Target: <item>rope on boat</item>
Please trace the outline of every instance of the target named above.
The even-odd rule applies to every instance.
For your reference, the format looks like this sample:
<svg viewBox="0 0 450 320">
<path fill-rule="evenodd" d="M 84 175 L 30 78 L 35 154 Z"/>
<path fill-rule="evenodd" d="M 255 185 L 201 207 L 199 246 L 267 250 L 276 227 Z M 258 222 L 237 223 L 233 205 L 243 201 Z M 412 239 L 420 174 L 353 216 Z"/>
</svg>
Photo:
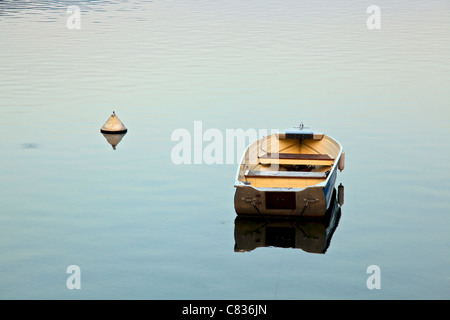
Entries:
<svg viewBox="0 0 450 320">
<path fill-rule="evenodd" d="M 298 227 L 298 223 L 302 216 L 306 210 L 308 206 L 308 201 L 306 201 L 306 203 L 299 215 L 296 220 L 294 224 L 294 225 Z"/>
<path fill-rule="evenodd" d="M 320 200 L 317 199 L 304 199 L 304 200 L 306 203 L 303 208 L 296 220 L 295 224 L 296 226 L 298 222 L 305 212 L 308 207 L 308 206 L 310 202 L 316 202 Z"/>
<path fill-rule="evenodd" d="M 304 213 L 306 210 L 308 206 L 308 201 L 306 201 L 306 203 L 301 212 L 299 216 L 301 217 Z"/>
<path fill-rule="evenodd" d="M 253 197 L 250 202 L 254 209 L 265 219 L 267 223 L 270 223 L 270 220 L 263 214 L 262 213 L 257 206 L 255 202 L 255 200 Z"/>
</svg>

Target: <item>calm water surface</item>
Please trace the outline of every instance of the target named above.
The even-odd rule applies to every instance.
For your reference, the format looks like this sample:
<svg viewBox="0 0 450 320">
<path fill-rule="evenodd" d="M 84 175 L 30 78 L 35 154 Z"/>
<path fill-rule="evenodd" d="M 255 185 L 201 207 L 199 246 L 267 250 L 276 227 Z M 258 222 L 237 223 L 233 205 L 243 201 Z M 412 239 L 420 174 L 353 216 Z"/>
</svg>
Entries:
<svg viewBox="0 0 450 320">
<path fill-rule="evenodd" d="M 369 30 L 366 25 L 368 2 L 354 1 L 89 1 L 19 1 L 0 1 L 0 208 L 0 299 L 446 299 L 450 298 L 449 253 L 449 149 L 450 11 L 449 1 L 377 1 L 381 9 L 381 30 Z M 235 252 L 234 180 L 237 164 L 176 165 L 171 161 L 172 132 L 181 127 L 193 132 L 194 121 L 202 121 L 203 129 L 284 129 L 302 122 L 339 140 L 346 150 L 346 167 L 336 180 L 346 188 L 339 224 L 324 255 L 297 248 L 260 247 L 248 252 Z M 114 109 L 129 130 L 114 151 L 99 130 Z M 81 269 L 81 290 L 67 290 L 67 266 L 78 265 Z M 372 264 L 381 268 L 381 290 L 368 290 L 366 268 Z M 66 25 L 68 5 L 80 6 L 81 29 L 69 30 Z"/>
</svg>

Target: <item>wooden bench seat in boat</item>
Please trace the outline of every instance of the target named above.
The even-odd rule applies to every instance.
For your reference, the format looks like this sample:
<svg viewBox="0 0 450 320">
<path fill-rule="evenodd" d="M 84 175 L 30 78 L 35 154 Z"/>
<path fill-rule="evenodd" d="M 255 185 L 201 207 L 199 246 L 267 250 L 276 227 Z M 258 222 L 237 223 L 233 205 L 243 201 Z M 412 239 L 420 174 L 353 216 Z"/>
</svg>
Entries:
<svg viewBox="0 0 450 320">
<path fill-rule="evenodd" d="M 262 164 L 281 164 L 304 165 L 332 165 L 335 160 L 328 155 L 324 154 L 307 154 L 285 153 L 268 153 L 259 157 L 259 162 Z"/>
<path fill-rule="evenodd" d="M 246 177 L 256 177 L 279 178 L 295 178 L 316 179 L 327 179 L 327 172 L 314 172 L 292 171 L 258 171 L 248 170 L 245 174 Z"/>
<path fill-rule="evenodd" d="M 327 176 L 327 172 L 313 172 L 291 171 L 259 171 L 247 170 L 245 173 L 245 178 L 246 182 L 250 184 L 254 187 L 279 188 L 305 188 L 318 183 L 326 180 Z"/>
</svg>

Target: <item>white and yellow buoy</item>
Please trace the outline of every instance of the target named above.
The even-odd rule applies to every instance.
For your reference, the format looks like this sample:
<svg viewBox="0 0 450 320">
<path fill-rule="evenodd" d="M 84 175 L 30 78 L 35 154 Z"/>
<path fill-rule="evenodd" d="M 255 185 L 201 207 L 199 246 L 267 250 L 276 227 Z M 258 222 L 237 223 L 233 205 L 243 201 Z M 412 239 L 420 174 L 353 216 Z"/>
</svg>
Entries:
<svg viewBox="0 0 450 320">
<path fill-rule="evenodd" d="M 101 133 L 110 134 L 119 134 L 126 133 L 127 129 L 122 122 L 117 116 L 114 111 L 113 111 L 112 115 L 111 115 L 101 129 Z"/>
</svg>

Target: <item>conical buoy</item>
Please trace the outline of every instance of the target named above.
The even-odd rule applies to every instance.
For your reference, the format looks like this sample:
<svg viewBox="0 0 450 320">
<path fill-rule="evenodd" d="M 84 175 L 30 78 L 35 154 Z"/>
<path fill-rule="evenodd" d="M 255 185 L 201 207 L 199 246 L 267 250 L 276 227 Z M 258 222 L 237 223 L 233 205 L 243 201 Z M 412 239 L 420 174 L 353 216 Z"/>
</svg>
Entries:
<svg viewBox="0 0 450 320">
<path fill-rule="evenodd" d="M 126 133 L 127 129 L 122 122 L 117 116 L 113 110 L 112 114 L 106 122 L 101 129 L 101 133 L 112 134 L 117 134 Z"/>
</svg>

